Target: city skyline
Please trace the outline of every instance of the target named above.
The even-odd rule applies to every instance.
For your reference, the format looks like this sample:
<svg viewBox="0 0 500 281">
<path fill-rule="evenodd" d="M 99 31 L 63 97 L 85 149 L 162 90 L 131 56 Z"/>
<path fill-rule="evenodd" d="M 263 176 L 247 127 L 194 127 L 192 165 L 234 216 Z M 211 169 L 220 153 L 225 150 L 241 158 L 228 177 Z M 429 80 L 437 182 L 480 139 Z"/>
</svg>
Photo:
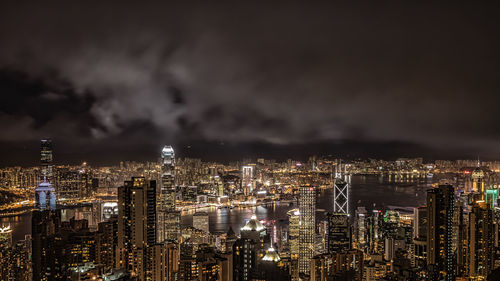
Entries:
<svg viewBox="0 0 500 281">
<path fill-rule="evenodd" d="M 499 3 L 442 1 L 429 3 L 404 1 L 338 2 L 276 1 L 261 2 L 211 1 L 192 2 L 76 1 L 55 0 L 48 2 L 6 2 L 0 4 L 0 281 L 500 281 L 500 130 L 500 69 Z"/>
</svg>

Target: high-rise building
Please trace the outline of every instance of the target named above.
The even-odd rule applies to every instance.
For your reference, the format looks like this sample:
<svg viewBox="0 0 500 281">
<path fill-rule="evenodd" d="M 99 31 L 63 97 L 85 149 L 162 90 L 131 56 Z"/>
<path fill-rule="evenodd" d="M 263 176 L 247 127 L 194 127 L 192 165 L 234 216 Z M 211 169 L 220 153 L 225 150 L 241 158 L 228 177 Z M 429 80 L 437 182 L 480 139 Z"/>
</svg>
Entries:
<svg viewBox="0 0 500 281">
<path fill-rule="evenodd" d="M 468 257 L 469 265 L 467 266 L 468 270 L 468 275 L 471 279 L 478 280 L 485 280 L 494 268 L 495 253 L 494 240 L 494 235 L 493 211 L 489 208 L 485 202 L 477 202 L 473 205 L 472 210 L 469 214 L 469 230 Z"/>
<path fill-rule="evenodd" d="M 38 186 L 35 190 L 35 208 L 39 210 L 47 210 L 45 209 L 55 210 L 56 208 L 56 193 L 54 187 L 45 178 Z"/>
<path fill-rule="evenodd" d="M 355 214 L 355 221 L 354 225 L 355 233 L 355 240 L 357 248 L 362 250 L 364 249 L 366 245 L 367 232 L 367 215 L 368 213 L 365 207 L 360 206 L 356 209 Z"/>
<path fill-rule="evenodd" d="M 102 222 L 98 224 L 98 230 L 96 233 L 96 263 L 101 264 L 107 270 L 117 268 L 118 241 L 118 219 L 117 215 L 112 216 L 106 222 Z"/>
<path fill-rule="evenodd" d="M 291 259 L 296 260 L 298 259 L 299 251 L 299 237 L 300 217 L 300 213 L 298 209 L 293 209 L 289 211 L 288 210 L 289 223 L 288 240 L 290 251 L 290 253 Z"/>
<path fill-rule="evenodd" d="M 139 280 L 151 280 L 152 273 L 153 259 L 151 247 L 156 243 L 156 181 L 148 181 L 143 177 L 133 177 L 131 181 L 126 181 L 124 185 L 118 189 L 119 211 L 118 231 L 119 263 L 119 267 L 125 268 L 130 275 L 135 277 Z"/>
<path fill-rule="evenodd" d="M 48 182 L 52 182 L 52 175 L 53 177 L 52 168 L 53 157 L 52 150 L 52 140 L 50 139 L 42 139 L 41 142 L 40 158 L 41 164 L 41 180 L 42 180 L 46 179 Z"/>
<path fill-rule="evenodd" d="M 256 244 L 257 244 L 254 240 L 247 238 L 241 238 L 237 239 L 233 246 L 233 276 L 235 281 L 246 281 L 251 280 L 253 272 L 256 267 L 257 255 Z"/>
<path fill-rule="evenodd" d="M 422 206 L 414 208 L 414 216 L 413 233 L 413 237 L 416 238 L 425 238 L 427 235 L 427 207 L 425 206 Z"/>
<path fill-rule="evenodd" d="M 165 146 L 161 152 L 161 183 L 160 194 L 157 208 L 158 218 L 157 241 L 162 242 L 166 240 L 178 240 L 180 233 L 180 213 L 176 211 L 176 196 L 177 194 L 175 182 L 175 154 L 173 148 L 170 146 Z"/>
<path fill-rule="evenodd" d="M 179 262 L 178 255 L 178 249 L 176 243 L 171 242 L 169 243 L 158 243 L 154 245 L 150 248 L 152 255 L 152 280 L 157 281 L 172 281 L 176 280 L 176 274 L 178 271 L 178 266 Z"/>
<path fill-rule="evenodd" d="M 454 263 L 454 254 L 452 245 L 453 241 L 453 230 L 454 198 L 454 188 L 450 185 L 440 185 L 439 187 L 429 190 L 427 194 L 427 212 L 428 216 L 427 223 L 427 264 L 436 269 L 443 278 L 448 281 L 455 280 Z M 437 272 L 433 272 L 431 275 L 435 276 Z"/>
<path fill-rule="evenodd" d="M 254 176 L 254 171 L 255 165 L 248 165 L 242 167 L 242 178 L 241 183 L 243 191 L 245 195 L 248 195 L 252 193 L 254 188 L 254 184 L 253 180 Z"/>
<path fill-rule="evenodd" d="M 315 252 L 315 222 L 316 200 L 316 189 L 312 186 L 301 186 L 300 189 L 299 208 L 300 216 L 299 239 L 299 258 L 298 262 L 299 270 L 299 274 L 309 274 L 310 262 Z"/>
<path fill-rule="evenodd" d="M 342 213 L 349 214 L 349 193 L 351 182 L 351 176 L 345 172 L 345 165 L 344 167 L 344 171 L 342 171 L 342 165 L 335 165 L 334 192 L 334 213 Z"/>
<path fill-rule="evenodd" d="M 193 215 L 193 227 L 197 229 L 201 230 L 208 234 L 209 232 L 210 234 L 209 227 L 209 217 L 208 213 L 204 212 L 198 212 Z"/>
<path fill-rule="evenodd" d="M 349 222 L 349 218 L 347 214 L 341 213 L 334 213 L 328 215 L 328 237 L 327 241 L 328 245 L 328 252 L 332 254 L 340 253 L 350 249 L 351 244 L 351 240 Z"/>
</svg>

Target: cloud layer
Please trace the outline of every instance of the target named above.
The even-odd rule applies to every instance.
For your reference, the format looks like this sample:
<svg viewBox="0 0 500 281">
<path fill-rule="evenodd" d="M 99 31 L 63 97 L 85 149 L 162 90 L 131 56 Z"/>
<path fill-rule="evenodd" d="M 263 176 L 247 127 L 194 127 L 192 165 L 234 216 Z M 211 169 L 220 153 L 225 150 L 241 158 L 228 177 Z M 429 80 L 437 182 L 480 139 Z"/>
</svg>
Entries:
<svg viewBox="0 0 500 281">
<path fill-rule="evenodd" d="M 5 133 L 0 136 L 0 141 L 28 140 L 48 136 L 64 141 L 101 143 L 122 141 L 129 144 L 158 146 L 163 142 L 222 141 L 233 143 L 259 142 L 283 145 L 350 140 L 369 142 L 409 142 L 438 148 L 443 146 L 500 156 L 498 123 L 499 57 L 498 20 L 492 7 L 369 4 L 356 6 L 325 4 L 286 3 L 242 5 L 226 4 L 169 5 L 93 4 L 56 2 L 41 7 L 30 4 L 11 4 L 0 9 L 0 87 L 1 94 L 0 121 Z"/>
</svg>

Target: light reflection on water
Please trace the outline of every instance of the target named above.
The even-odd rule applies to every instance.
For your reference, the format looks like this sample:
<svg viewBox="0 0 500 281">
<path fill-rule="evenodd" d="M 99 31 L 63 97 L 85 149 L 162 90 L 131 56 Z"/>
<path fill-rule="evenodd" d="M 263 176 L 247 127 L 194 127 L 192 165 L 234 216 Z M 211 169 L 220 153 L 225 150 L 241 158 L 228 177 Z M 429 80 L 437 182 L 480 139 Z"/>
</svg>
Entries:
<svg viewBox="0 0 500 281">
<path fill-rule="evenodd" d="M 382 209 L 386 206 L 418 206 L 424 204 L 426 199 L 426 190 L 430 187 L 430 183 L 409 182 L 397 183 L 388 182 L 387 177 L 371 176 L 354 176 L 352 179 L 352 186 L 350 196 L 350 212 L 353 213 L 357 206 L 366 206 L 368 210 L 373 208 Z M 211 233 L 218 233 L 227 232 L 230 225 L 238 235 L 240 228 L 244 226 L 245 222 L 255 213 L 259 220 L 284 220 L 285 223 L 287 219 L 287 211 L 293 208 L 298 208 L 297 204 L 291 205 L 287 203 L 277 203 L 270 205 L 244 208 L 224 209 L 220 209 L 213 207 L 199 209 L 208 213 L 210 229 Z M 13 241 L 24 239 L 24 235 L 31 233 L 31 213 L 26 215 L 4 218 L 0 218 L 0 224 L 5 225 L 10 224 L 13 230 Z M 327 211 L 332 211 L 333 189 L 320 190 L 317 203 L 317 208 Z M 192 226 L 192 215 L 194 211 L 183 213 L 181 221 L 183 227 Z M 68 220 L 74 215 L 77 209 L 69 209 L 63 211 L 63 219 Z M 323 213 L 318 211 L 317 216 L 318 220 L 323 218 Z M 87 206 L 85 211 L 89 210 Z"/>
</svg>

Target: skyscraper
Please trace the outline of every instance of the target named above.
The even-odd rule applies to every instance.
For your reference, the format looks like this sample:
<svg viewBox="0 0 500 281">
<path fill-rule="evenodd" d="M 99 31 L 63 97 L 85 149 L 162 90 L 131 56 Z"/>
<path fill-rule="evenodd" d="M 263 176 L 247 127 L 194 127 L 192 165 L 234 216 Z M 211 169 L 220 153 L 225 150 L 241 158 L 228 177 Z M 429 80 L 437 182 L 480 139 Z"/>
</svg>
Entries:
<svg viewBox="0 0 500 281">
<path fill-rule="evenodd" d="M 327 240 L 328 246 L 327 248 L 329 253 L 334 254 L 343 252 L 350 249 L 350 235 L 349 218 L 347 214 L 339 213 L 328 214 L 328 235 Z"/>
<path fill-rule="evenodd" d="M 131 181 L 126 181 L 124 185 L 118 189 L 119 210 L 118 233 L 118 244 L 120 253 L 119 257 L 120 261 L 119 266 L 126 269 L 126 271 L 140 280 L 151 280 L 153 261 L 153 251 L 151 248 L 156 242 L 156 181 L 148 181 L 143 177 L 133 177 Z"/>
<path fill-rule="evenodd" d="M 161 164 L 162 168 L 161 173 L 161 182 L 160 197 L 157 208 L 158 212 L 158 227 L 157 231 L 158 235 L 157 241 L 162 242 L 168 239 L 171 240 L 178 240 L 180 233 L 180 213 L 176 211 L 176 197 L 175 174 L 175 154 L 173 148 L 170 146 L 165 146 L 161 152 Z"/>
<path fill-rule="evenodd" d="M 247 195 L 251 194 L 253 191 L 253 185 L 254 169 L 255 165 L 248 165 L 242 167 L 242 179 L 241 183 L 244 194 Z"/>
<path fill-rule="evenodd" d="M 349 214 L 349 192 L 351 181 L 351 176 L 344 171 L 342 171 L 342 167 L 340 164 L 335 167 L 334 184 L 334 213 L 340 213 Z M 345 165 L 344 168 L 345 170 Z"/>
<path fill-rule="evenodd" d="M 425 238 L 427 234 L 427 207 L 425 206 L 422 206 L 414 208 L 414 216 L 413 233 L 413 237 L 416 238 Z"/>
<path fill-rule="evenodd" d="M 485 202 L 477 202 L 473 205 L 472 210 L 469 214 L 469 230 L 468 257 L 469 265 L 467 266 L 468 270 L 468 277 L 479 280 L 485 280 L 494 267 L 495 253 L 494 241 L 493 237 L 495 237 L 493 219 L 493 211 L 489 208 Z"/>
<path fill-rule="evenodd" d="M 233 246 L 233 276 L 235 281 L 247 281 L 252 279 L 253 270 L 254 270 L 256 266 L 257 256 L 256 242 L 249 238 L 240 238 L 236 240 Z"/>
<path fill-rule="evenodd" d="M 366 245 L 367 231 L 367 215 L 368 213 L 365 207 L 360 206 L 356 209 L 355 214 L 355 222 L 354 226 L 355 232 L 355 241 L 358 248 L 359 249 L 364 249 Z"/>
<path fill-rule="evenodd" d="M 288 210 L 289 223 L 288 240 L 290 251 L 291 259 L 295 259 L 294 260 L 298 259 L 299 249 L 299 239 L 300 217 L 300 213 L 298 209 L 293 209 L 289 211 Z"/>
<path fill-rule="evenodd" d="M 452 223 L 453 225 L 454 201 L 454 188 L 450 185 L 440 185 L 438 188 L 430 189 L 427 194 L 427 206 L 428 222 L 427 233 L 427 264 L 434 268 L 448 281 L 455 280 L 454 263 L 454 256 L 452 244 L 453 232 Z"/>
<path fill-rule="evenodd" d="M 312 186 L 301 186 L 300 189 L 299 208 L 300 216 L 299 239 L 299 258 L 298 262 L 300 274 L 309 274 L 310 264 L 311 259 L 314 255 L 315 223 L 316 199 L 316 189 Z"/>
<path fill-rule="evenodd" d="M 47 179 L 46 180 L 50 182 L 51 182 L 53 174 L 52 171 L 52 163 L 53 159 L 52 150 L 52 140 L 50 139 L 42 139 L 41 142 L 40 158 L 41 164 L 41 180 Z"/>
</svg>

